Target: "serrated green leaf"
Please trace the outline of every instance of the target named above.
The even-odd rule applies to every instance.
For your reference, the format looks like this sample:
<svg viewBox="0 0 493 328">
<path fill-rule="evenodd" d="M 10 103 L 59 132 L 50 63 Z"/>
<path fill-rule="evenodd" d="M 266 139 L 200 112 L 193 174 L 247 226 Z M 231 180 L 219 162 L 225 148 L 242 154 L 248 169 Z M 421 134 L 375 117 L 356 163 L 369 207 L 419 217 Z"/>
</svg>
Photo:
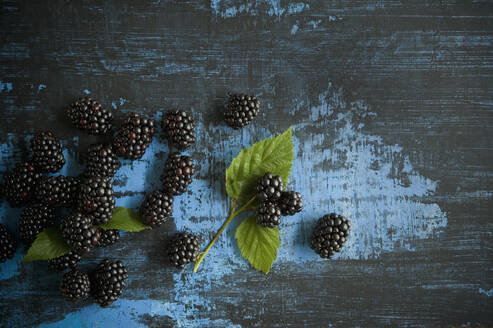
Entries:
<svg viewBox="0 0 493 328">
<path fill-rule="evenodd" d="M 280 232 L 278 228 L 266 228 L 258 224 L 257 223 L 254 216 L 250 216 L 241 223 L 236 230 L 235 237 L 238 242 L 238 246 L 243 257 L 249 261 L 254 268 L 267 274 L 277 257 L 277 251 L 280 246 Z"/>
<path fill-rule="evenodd" d="M 116 207 L 113 213 L 112 218 L 108 222 L 98 227 L 106 230 L 113 229 L 118 229 L 125 230 L 131 232 L 138 232 L 147 229 L 151 229 L 151 227 L 146 225 L 142 223 L 140 215 L 131 209 L 123 207 Z"/>
<path fill-rule="evenodd" d="M 226 189 L 229 196 L 233 199 L 238 199 L 238 204 L 244 204 L 255 195 L 255 186 L 259 178 L 268 172 L 281 176 L 285 186 L 287 185 L 291 167 L 294 157 L 292 137 L 292 127 L 280 135 L 276 137 L 264 140 L 256 143 L 247 149 L 243 148 L 239 155 L 234 159 L 229 167 L 226 171 Z"/>
<path fill-rule="evenodd" d="M 36 239 L 31 246 L 28 251 L 22 262 L 27 262 L 39 260 L 47 260 L 58 257 L 69 252 L 70 248 L 67 244 L 63 238 L 61 231 L 57 228 L 49 228 L 39 233 Z"/>
</svg>

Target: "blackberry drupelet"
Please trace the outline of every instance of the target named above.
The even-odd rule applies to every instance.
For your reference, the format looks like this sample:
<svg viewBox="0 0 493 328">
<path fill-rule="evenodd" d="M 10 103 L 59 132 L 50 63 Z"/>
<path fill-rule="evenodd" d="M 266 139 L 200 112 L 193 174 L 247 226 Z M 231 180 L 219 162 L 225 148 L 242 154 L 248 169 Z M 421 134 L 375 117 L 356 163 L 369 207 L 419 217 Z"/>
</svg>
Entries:
<svg viewBox="0 0 493 328">
<path fill-rule="evenodd" d="M 161 225 L 170 219 L 173 211 L 173 197 L 159 190 L 157 190 L 147 195 L 141 207 L 140 212 L 142 218 L 145 223 L 153 228 L 155 228 Z"/>
<path fill-rule="evenodd" d="M 54 226 L 56 223 L 55 209 L 54 208 L 44 204 L 37 205 L 33 205 L 25 208 L 20 217 L 18 231 L 19 231 L 20 239 L 25 245 L 31 245 L 34 241 L 39 233 L 46 229 L 46 228 Z"/>
<path fill-rule="evenodd" d="M 267 228 L 274 228 L 280 224 L 281 216 L 281 211 L 277 204 L 273 202 L 262 202 L 256 212 L 256 219 L 257 223 Z"/>
<path fill-rule="evenodd" d="M 1 224 L 0 225 L 0 264 L 4 262 L 8 259 L 12 259 L 14 256 L 17 246 L 17 242 L 13 235 L 6 229 L 6 227 Z"/>
<path fill-rule="evenodd" d="M 318 221 L 315 229 L 312 235 L 310 246 L 313 250 L 323 258 L 331 258 L 334 254 L 336 252 L 340 251 L 347 239 L 351 226 L 349 220 L 342 216 L 334 213 L 324 216 Z"/>
<path fill-rule="evenodd" d="M 173 110 L 166 112 L 163 116 L 162 125 L 164 132 L 165 136 L 174 146 L 180 150 L 183 150 L 187 148 L 196 141 L 194 134 L 195 122 L 192 116 L 189 112 L 180 110 Z"/>
<path fill-rule="evenodd" d="M 97 176 L 110 178 L 114 176 L 117 171 L 121 166 L 116 155 L 113 151 L 111 147 L 106 147 L 101 144 L 94 144 L 89 147 L 88 154 L 87 164 L 85 173 L 85 177 L 89 178 L 90 177 Z"/>
<path fill-rule="evenodd" d="M 182 269 L 189 263 L 197 260 L 199 256 L 200 250 L 200 238 L 194 235 L 185 232 L 177 235 L 172 238 L 168 247 L 168 256 L 171 263 L 176 267 Z"/>
<path fill-rule="evenodd" d="M 281 196 L 283 188 L 283 181 L 281 177 L 273 174 L 269 172 L 266 172 L 263 177 L 259 179 L 256 187 L 257 197 L 261 202 L 272 201 L 277 201 Z"/>
<path fill-rule="evenodd" d="M 64 239 L 74 252 L 81 254 L 85 254 L 89 252 L 93 246 L 98 245 L 99 235 L 99 230 L 92 225 L 91 218 L 80 213 L 74 213 L 64 216 L 61 223 L 61 231 Z"/>
<path fill-rule="evenodd" d="M 127 270 L 120 260 L 115 262 L 105 259 L 99 263 L 95 270 L 90 274 L 91 284 L 91 293 L 96 303 L 103 307 L 107 307 L 120 297 L 125 287 L 128 276 Z"/>
<path fill-rule="evenodd" d="M 278 205 L 281 211 L 281 214 L 287 216 L 293 215 L 299 212 L 303 209 L 303 202 L 301 194 L 297 192 L 293 191 L 286 191 L 281 193 L 281 197 L 278 201 Z"/>
<path fill-rule="evenodd" d="M 115 199 L 112 185 L 109 178 L 95 176 L 88 179 L 80 185 L 78 201 L 78 207 L 81 212 L 90 216 L 94 225 L 100 225 L 106 223 L 111 219 L 115 205 Z"/>
<path fill-rule="evenodd" d="M 61 149 L 60 143 L 50 131 L 44 131 L 36 134 L 31 141 L 32 163 L 35 165 L 39 172 L 50 173 L 55 173 L 62 169 L 66 162 Z"/>
<path fill-rule="evenodd" d="M 16 165 L 13 169 L 5 174 L 3 178 L 3 182 L 1 188 L 1 192 L 12 207 L 17 207 L 29 203 L 34 197 L 34 193 L 35 187 L 41 175 L 31 163 L 25 162 L 16 164 Z"/>
<path fill-rule="evenodd" d="M 241 128 L 251 123 L 251 122 L 258 114 L 260 110 L 260 103 L 258 99 L 254 96 L 250 96 L 245 94 L 233 94 L 229 96 L 229 101 L 224 113 L 226 123 L 234 129 L 236 130 Z"/>
<path fill-rule="evenodd" d="M 179 195 L 185 192 L 187 188 L 192 181 L 192 177 L 194 174 L 196 169 L 192 159 L 188 156 L 184 156 L 177 153 L 172 153 L 168 158 L 166 162 L 166 167 L 165 171 L 160 178 L 164 186 L 164 188 L 169 194 L 174 195 Z"/>
<path fill-rule="evenodd" d="M 75 302 L 87 299 L 90 295 L 91 285 L 89 277 L 87 274 L 77 270 L 72 270 L 72 271 L 65 273 L 63 277 L 60 285 L 60 289 L 63 295 L 69 300 Z"/>
<path fill-rule="evenodd" d="M 104 109 L 101 104 L 88 97 L 84 97 L 78 99 L 71 104 L 66 111 L 69 118 L 76 127 L 92 135 L 105 135 L 111 128 L 113 118 L 111 110 Z"/>
<path fill-rule="evenodd" d="M 152 141 L 154 133 L 154 121 L 145 117 L 131 112 L 124 121 L 117 135 L 113 141 L 113 148 L 117 155 L 120 157 L 133 160 L 141 158 L 144 154 L 148 146 Z"/>
<path fill-rule="evenodd" d="M 54 259 L 50 259 L 48 262 L 49 266 L 54 270 L 59 271 L 63 271 L 68 269 L 72 269 L 76 268 L 79 262 L 82 258 L 82 256 L 74 251 L 71 251 Z"/>
<path fill-rule="evenodd" d="M 111 245 L 117 242 L 120 238 L 120 231 L 117 229 L 111 229 L 107 230 L 100 228 L 99 231 L 100 235 L 97 246 L 102 247 L 106 247 Z"/>
<path fill-rule="evenodd" d="M 76 201 L 80 183 L 80 179 L 76 177 L 69 177 L 61 175 L 56 176 L 49 176 L 41 178 L 35 190 L 36 198 L 39 202 L 45 203 L 54 207 L 72 207 Z"/>
</svg>

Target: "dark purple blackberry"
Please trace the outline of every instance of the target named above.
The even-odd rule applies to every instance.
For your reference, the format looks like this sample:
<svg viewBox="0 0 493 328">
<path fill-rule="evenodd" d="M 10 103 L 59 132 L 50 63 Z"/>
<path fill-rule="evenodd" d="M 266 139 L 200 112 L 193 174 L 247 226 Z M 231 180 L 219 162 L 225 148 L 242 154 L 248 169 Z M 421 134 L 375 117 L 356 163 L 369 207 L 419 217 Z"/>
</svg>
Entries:
<svg viewBox="0 0 493 328">
<path fill-rule="evenodd" d="M 76 201 L 80 183 L 80 179 L 76 177 L 68 177 L 61 175 L 56 176 L 47 176 L 40 179 L 36 188 L 35 194 L 38 201 L 54 207 L 72 207 Z"/>
<path fill-rule="evenodd" d="M 88 97 L 84 97 L 78 99 L 69 106 L 66 112 L 69 118 L 76 127 L 92 135 L 102 135 L 106 134 L 110 131 L 113 119 L 112 112 L 102 107 L 101 104 Z"/>
<path fill-rule="evenodd" d="M 164 132 L 165 136 L 174 146 L 180 150 L 183 150 L 187 148 L 196 141 L 194 134 L 195 121 L 190 113 L 186 111 L 176 110 L 166 112 L 163 116 L 162 125 Z"/>
<path fill-rule="evenodd" d="M 192 177 L 194 174 L 196 169 L 191 158 L 192 157 L 180 155 L 179 153 L 172 153 L 168 158 L 166 162 L 166 167 L 165 171 L 160 178 L 167 193 L 174 195 L 179 195 L 185 192 L 188 186 L 192 181 Z"/>
<path fill-rule="evenodd" d="M 117 229 L 112 229 L 106 230 L 101 228 L 99 229 L 100 233 L 100 237 L 98 241 L 98 245 L 96 246 L 102 247 L 106 247 L 111 245 L 117 242 L 120 238 L 120 231 Z"/>
<path fill-rule="evenodd" d="M 273 174 L 269 172 L 266 172 L 263 177 L 259 179 L 256 187 L 257 197 L 261 202 L 272 201 L 277 201 L 281 196 L 283 188 L 283 181 L 281 177 Z"/>
<path fill-rule="evenodd" d="M 310 247 L 323 258 L 331 258 L 335 253 L 340 251 L 347 239 L 351 225 L 348 219 L 338 214 L 333 213 L 325 216 L 318 220 L 316 227 L 313 232 L 311 239 Z"/>
<path fill-rule="evenodd" d="M 65 273 L 63 277 L 61 282 L 60 289 L 63 295 L 69 300 L 75 302 L 87 299 L 90 295 L 91 285 L 89 277 L 87 274 L 76 270 L 72 270 L 72 271 Z"/>
<path fill-rule="evenodd" d="M 168 254 L 170 262 L 176 267 L 182 269 L 189 263 L 194 262 L 198 259 L 200 251 L 200 238 L 192 234 L 185 232 L 176 235 L 172 239 L 168 247 Z"/>
<path fill-rule="evenodd" d="M 8 259 L 12 259 L 14 256 L 17 246 L 17 242 L 13 235 L 6 229 L 6 227 L 1 224 L 0 225 L 0 264 L 4 262 Z"/>
<path fill-rule="evenodd" d="M 60 271 L 64 271 L 68 269 L 73 269 L 77 267 L 78 263 L 82 258 L 82 256 L 74 251 L 72 251 L 53 259 L 48 260 L 49 265 L 53 270 Z"/>
<path fill-rule="evenodd" d="M 88 179 L 80 185 L 78 201 L 78 207 L 81 212 L 90 216 L 94 225 L 100 225 L 106 223 L 111 219 L 115 205 L 115 199 L 112 185 L 110 179 L 102 177 L 95 176 Z"/>
<path fill-rule="evenodd" d="M 281 211 L 281 214 L 287 216 L 293 215 L 301 211 L 303 207 L 303 202 L 301 194 L 297 192 L 293 191 L 286 191 L 281 193 L 281 197 L 278 201 L 278 205 Z"/>
<path fill-rule="evenodd" d="M 36 134 L 31 141 L 32 163 L 35 165 L 39 172 L 50 173 L 55 173 L 62 169 L 66 161 L 63 155 L 60 143 L 50 131 L 44 131 Z"/>
<path fill-rule="evenodd" d="M 258 99 L 254 96 L 250 96 L 245 94 L 233 94 L 229 96 L 229 101 L 224 113 L 226 123 L 234 129 L 239 129 L 251 123 L 251 122 L 258 114 L 260 110 L 260 103 Z"/>
<path fill-rule="evenodd" d="M 262 202 L 256 212 L 256 219 L 257 223 L 267 228 L 274 228 L 280 224 L 281 216 L 281 211 L 277 204 L 273 202 Z"/>
<path fill-rule="evenodd" d="M 139 159 L 143 156 L 148 146 L 152 141 L 154 133 L 154 121 L 145 117 L 131 112 L 124 121 L 117 135 L 113 141 L 113 149 L 119 157 L 132 160 Z"/>
<path fill-rule="evenodd" d="M 105 259 L 99 263 L 95 270 L 90 274 L 91 284 L 91 293 L 96 303 L 102 307 L 107 307 L 120 297 L 125 287 L 128 276 L 127 270 L 120 260 L 115 262 Z"/>
<path fill-rule="evenodd" d="M 46 229 L 46 228 L 54 226 L 56 223 L 55 209 L 47 205 L 42 204 L 40 205 L 33 205 L 25 208 L 20 217 L 19 225 L 18 229 L 21 241 L 26 245 L 31 245 L 34 241 L 39 233 Z"/>
<path fill-rule="evenodd" d="M 89 252 L 93 246 L 98 245 L 99 235 L 99 231 L 92 225 L 91 218 L 80 213 L 74 213 L 64 216 L 61 223 L 61 231 L 64 239 L 74 252 L 81 254 L 85 254 Z"/>
<path fill-rule="evenodd" d="M 85 173 L 85 177 L 90 177 L 97 176 L 110 178 L 113 177 L 121 165 L 116 155 L 113 151 L 111 147 L 106 147 L 101 144 L 94 144 L 89 147 L 88 154 L 87 164 Z"/>
<path fill-rule="evenodd" d="M 172 214 L 173 210 L 173 198 L 160 190 L 157 190 L 147 195 L 141 207 L 140 212 L 142 218 L 145 223 L 153 228 L 157 227 L 169 220 Z"/>
<path fill-rule="evenodd" d="M 23 162 L 17 164 L 12 170 L 4 174 L 3 181 L 1 188 L 1 192 L 12 207 L 17 207 L 29 203 L 34 197 L 34 193 L 35 187 L 41 175 L 31 163 Z"/>
</svg>

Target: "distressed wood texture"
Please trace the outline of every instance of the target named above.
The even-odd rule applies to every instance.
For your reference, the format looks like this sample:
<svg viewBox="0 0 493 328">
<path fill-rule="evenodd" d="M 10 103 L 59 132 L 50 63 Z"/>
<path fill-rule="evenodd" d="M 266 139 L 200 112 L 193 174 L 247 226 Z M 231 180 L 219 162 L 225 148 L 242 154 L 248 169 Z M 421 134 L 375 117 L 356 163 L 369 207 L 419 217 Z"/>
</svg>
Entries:
<svg viewBox="0 0 493 328">
<path fill-rule="evenodd" d="M 120 243 L 91 253 L 79 266 L 89 271 L 103 258 L 121 259 L 129 269 L 129 285 L 120 300 L 103 310 L 89 300 L 76 305 L 63 300 L 57 288 L 62 275 L 51 272 L 45 262 L 19 263 L 26 249 L 19 248 L 14 259 L 0 265 L 0 327 L 383 327 L 493 326 L 493 201 L 493 2 L 484 0 L 346 1 L 295 2 L 274 0 L 150 1 L 1 1 L 0 88 L 0 170 L 2 174 L 20 160 L 28 160 L 27 142 L 34 132 L 51 128 L 62 141 L 67 162 L 61 174 L 81 174 L 87 145 L 102 140 L 75 130 L 65 117 L 64 108 L 78 95 L 89 94 L 115 110 L 116 126 L 131 110 L 146 114 L 159 121 L 165 109 L 180 108 L 190 109 L 198 122 L 196 143 L 188 152 L 201 167 L 187 193 L 175 198 L 174 221 L 157 230 L 124 234 Z M 233 233 L 244 217 L 234 220 L 194 275 L 189 267 L 180 272 L 167 265 L 166 242 L 177 231 L 187 230 L 201 235 L 204 247 L 227 216 L 228 202 L 224 186 L 225 169 L 243 146 L 284 131 L 292 124 L 294 133 L 295 159 L 288 188 L 302 192 L 306 204 L 303 213 L 283 219 L 281 249 L 269 275 L 255 271 L 240 256 Z M 160 131 L 142 160 L 125 163 L 115 177 L 116 204 L 137 209 L 145 193 L 160 188 L 159 178 L 169 151 Z M 347 215 L 354 225 L 345 249 L 330 261 L 319 259 L 309 248 L 309 238 L 316 219 L 332 211 Z M 228 91 L 256 93 L 262 101 L 262 112 L 253 124 L 235 132 L 223 123 L 221 110 Z M 0 208 L 0 221 L 15 232 L 21 209 L 10 208 L 4 199 Z"/>
</svg>

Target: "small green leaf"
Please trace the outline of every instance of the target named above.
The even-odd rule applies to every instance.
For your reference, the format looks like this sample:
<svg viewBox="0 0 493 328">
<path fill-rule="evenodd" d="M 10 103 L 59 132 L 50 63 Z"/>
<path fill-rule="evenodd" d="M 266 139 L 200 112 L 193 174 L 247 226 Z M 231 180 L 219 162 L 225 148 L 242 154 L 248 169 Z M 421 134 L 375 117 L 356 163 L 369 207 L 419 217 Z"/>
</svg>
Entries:
<svg viewBox="0 0 493 328">
<path fill-rule="evenodd" d="M 285 186 L 287 185 L 291 167 L 294 157 L 292 137 L 292 127 L 291 127 L 279 136 L 256 143 L 247 149 L 243 148 L 239 155 L 234 159 L 229 167 L 226 171 L 226 189 L 229 196 L 233 199 L 238 199 L 238 204 L 244 204 L 255 195 L 255 186 L 259 178 L 268 172 L 281 176 Z"/>
<path fill-rule="evenodd" d="M 104 224 L 99 226 L 101 228 L 106 230 L 113 229 L 119 229 L 128 231 L 133 232 L 138 232 L 147 229 L 151 229 L 151 227 L 146 225 L 142 223 L 140 215 L 131 209 L 123 207 L 116 207 L 111 220 Z"/>
<path fill-rule="evenodd" d="M 241 223 L 238 227 L 235 236 L 237 240 L 240 251 L 243 257 L 249 261 L 254 268 L 268 274 L 273 262 L 276 260 L 278 250 L 280 246 L 280 232 L 278 228 L 266 228 L 256 223 L 255 216 L 250 216 Z"/>
<path fill-rule="evenodd" d="M 27 262 L 39 260 L 47 260 L 58 257 L 69 252 L 70 248 L 67 244 L 63 238 L 61 231 L 57 228 L 49 228 L 39 233 L 36 239 L 31 246 L 28 251 L 22 262 Z"/>
</svg>

